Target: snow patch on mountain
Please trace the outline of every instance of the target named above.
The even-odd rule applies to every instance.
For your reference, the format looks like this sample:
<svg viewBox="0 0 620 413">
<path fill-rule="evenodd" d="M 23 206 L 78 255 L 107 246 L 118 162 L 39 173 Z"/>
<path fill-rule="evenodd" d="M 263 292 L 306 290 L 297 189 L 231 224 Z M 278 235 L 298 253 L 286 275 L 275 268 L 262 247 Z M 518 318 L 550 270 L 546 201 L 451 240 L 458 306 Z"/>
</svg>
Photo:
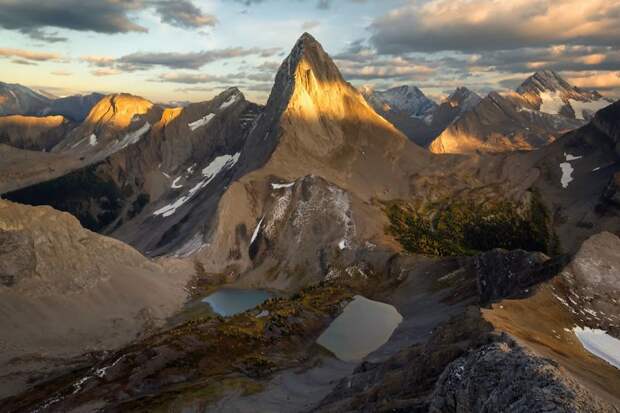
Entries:
<svg viewBox="0 0 620 413">
<path fill-rule="evenodd" d="M 233 155 L 224 155 L 216 157 L 207 167 L 202 170 L 202 174 L 204 178 L 193 187 L 185 194 L 177 199 L 173 202 L 155 211 L 153 215 L 158 216 L 162 216 L 165 218 L 175 214 L 178 209 L 189 201 L 202 189 L 209 185 L 210 182 L 222 171 L 232 168 L 238 161 L 240 156 L 240 152 Z"/>
<path fill-rule="evenodd" d="M 234 104 L 237 100 L 238 96 L 239 95 L 235 94 L 230 97 L 224 102 L 220 105 L 220 110 L 223 110 Z"/>
<path fill-rule="evenodd" d="M 215 114 L 210 113 L 199 119 L 193 122 L 189 123 L 188 122 L 188 127 L 193 131 L 203 126 L 206 126 L 215 116 Z"/>
<path fill-rule="evenodd" d="M 574 111 L 576 119 L 581 120 L 586 120 L 586 118 L 592 117 L 597 111 L 604 108 L 611 103 L 604 99 L 602 99 L 591 101 L 582 101 L 571 99 L 570 98 L 569 103 Z"/>
<path fill-rule="evenodd" d="M 575 327 L 573 331 L 585 349 L 596 356 L 604 360 L 616 368 L 620 369 L 620 340 L 617 339 L 611 336 L 605 331 L 598 329 L 593 329 L 586 327 Z"/>
<path fill-rule="evenodd" d="M 565 106 L 565 103 L 562 99 L 560 92 L 545 91 L 545 92 L 540 93 L 541 103 L 539 111 L 545 113 L 553 115 L 559 114 L 563 106 Z"/>
<path fill-rule="evenodd" d="M 256 227 L 251 238 L 250 242 L 250 246 L 254 243 L 258 236 L 260 232 L 264 218 L 265 217 L 261 218 Z"/>
<path fill-rule="evenodd" d="M 151 126 L 150 122 L 146 122 L 143 126 L 136 130 L 128 133 L 121 139 L 113 145 L 113 150 L 116 151 L 121 150 L 140 141 L 141 138 L 150 130 Z"/>
<path fill-rule="evenodd" d="M 178 189 L 183 187 L 183 185 L 179 185 L 179 181 L 183 178 L 181 177 L 177 177 L 172 183 L 171 188 L 174 189 Z"/>
<path fill-rule="evenodd" d="M 390 108 L 407 113 L 410 117 L 415 118 L 424 119 L 433 112 L 438 105 L 433 101 L 426 97 L 420 89 L 414 86 L 402 86 L 382 91 L 365 90 L 365 92 L 370 98 L 379 102 L 384 105 L 386 105 Z"/>
<path fill-rule="evenodd" d="M 290 182 L 292 183 L 286 183 L 282 184 L 278 183 L 272 183 L 271 185 L 272 189 L 276 190 L 281 189 L 289 188 L 295 185 L 295 182 Z"/>
<path fill-rule="evenodd" d="M 560 168 L 562 172 L 561 183 L 562 186 L 565 190 L 573 180 L 572 173 L 575 171 L 570 162 L 583 158 L 580 156 L 575 156 L 570 154 L 564 153 L 566 161 L 560 164 Z"/>
</svg>

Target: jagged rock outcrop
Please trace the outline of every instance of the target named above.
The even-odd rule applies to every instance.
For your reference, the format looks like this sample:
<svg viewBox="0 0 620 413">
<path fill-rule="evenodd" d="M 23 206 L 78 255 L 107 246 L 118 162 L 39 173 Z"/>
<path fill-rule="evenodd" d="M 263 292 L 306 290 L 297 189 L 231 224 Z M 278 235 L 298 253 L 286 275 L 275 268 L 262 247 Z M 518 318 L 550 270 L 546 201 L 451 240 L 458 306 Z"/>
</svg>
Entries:
<svg viewBox="0 0 620 413">
<path fill-rule="evenodd" d="M 465 87 L 458 87 L 443 101 L 439 105 L 433 112 L 432 120 L 432 124 L 438 132 L 435 137 L 451 124 L 459 119 L 464 114 L 478 105 L 482 99 L 481 99 L 479 95 Z"/>
<path fill-rule="evenodd" d="M 64 138 L 73 125 L 72 123 L 62 116 L 52 116 L 40 117 L 16 115 L 0 117 L 0 143 L 6 144 L 14 147 L 28 150 L 49 151 Z"/>
<path fill-rule="evenodd" d="M 592 117 L 594 112 L 603 108 L 611 103 L 596 92 L 588 92 L 572 86 L 553 71 L 541 71 L 528 78 L 514 93 L 500 94 L 492 91 L 471 111 L 456 121 L 432 142 L 429 147 L 432 152 L 439 153 L 501 152 L 517 150 L 530 150 L 545 146 L 557 139 L 561 134 L 584 125 Z"/>
<path fill-rule="evenodd" d="M 552 360 L 539 357 L 527 351 L 509 337 L 498 342 L 484 346 L 452 362 L 441 375 L 431 396 L 428 411 L 432 413 L 461 412 L 507 412 L 522 413 L 536 411 L 617 412 L 616 408 L 604 399 L 598 397 L 560 369 Z"/>
<path fill-rule="evenodd" d="M 493 300 L 522 295 L 530 287 L 548 279 L 557 274 L 565 261 L 561 259 L 551 260 L 543 253 L 529 252 L 521 250 L 508 251 L 502 250 L 492 250 L 476 257 L 473 264 L 477 275 L 480 302 L 484 304 Z"/>
<path fill-rule="evenodd" d="M 436 328 L 426 342 L 408 347 L 380 362 L 364 362 L 349 376 L 341 380 L 312 411 L 320 412 L 387 411 L 443 412 L 522 412 L 547 410 L 597 412 L 617 412 L 613 390 L 618 388 L 620 376 L 614 368 L 589 357 L 585 351 L 566 327 L 569 311 L 562 307 L 579 296 L 599 298 L 600 291 L 609 291 L 606 300 L 597 301 L 612 304 L 609 298 L 616 293 L 618 279 L 615 269 L 618 238 L 609 234 L 602 234 L 589 240 L 568 267 L 562 259 L 549 259 L 541 254 L 521 251 L 491 251 L 461 262 L 462 269 L 452 273 L 471 272 L 477 280 L 480 303 L 501 299 L 490 309 L 480 310 L 473 306 Z M 574 308 L 577 313 L 590 314 L 593 308 L 579 302 Z M 600 377 L 607 378 L 602 387 Z M 609 260 L 604 254 L 613 254 Z M 575 291 L 566 291 L 567 286 Z"/>
<path fill-rule="evenodd" d="M 82 228 L 77 220 L 69 214 L 56 211 L 49 207 L 31 207 L 0 200 L 0 311 L 3 315 L 0 320 L 0 398 L 24 386 L 31 375 L 30 370 L 44 369 L 81 354 L 87 349 L 91 351 L 107 349 L 126 344 L 148 328 L 159 325 L 182 305 L 186 298 L 185 285 L 193 271 L 172 271 L 147 259 L 129 246 L 119 241 L 98 235 Z"/>
</svg>

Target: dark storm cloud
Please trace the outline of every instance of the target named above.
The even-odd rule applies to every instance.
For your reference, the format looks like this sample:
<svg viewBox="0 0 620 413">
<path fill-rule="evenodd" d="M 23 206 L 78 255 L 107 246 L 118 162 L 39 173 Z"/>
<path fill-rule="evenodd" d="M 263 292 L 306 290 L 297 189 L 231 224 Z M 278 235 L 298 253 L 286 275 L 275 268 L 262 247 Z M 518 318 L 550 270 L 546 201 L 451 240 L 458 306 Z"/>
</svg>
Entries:
<svg viewBox="0 0 620 413">
<path fill-rule="evenodd" d="M 198 28 L 206 26 L 213 26 L 218 22 L 215 16 L 204 13 L 190 1 L 186 0 L 163 0 L 154 2 L 156 11 L 159 15 L 162 22 L 175 26 L 185 28 Z"/>
<path fill-rule="evenodd" d="M 185 53 L 171 52 L 140 52 L 134 53 L 117 58 L 102 56 L 83 56 L 81 60 L 93 66 L 113 69 L 119 72 L 130 72 L 140 70 L 147 70 L 156 67 L 165 67 L 173 69 L 191 69 L 195 70 L 213 62 L 254 55 L 261 57 L 269 57 L 273 56 L 279 52 L 280 48 L 244 48 L 238 47 L 206 51 Z"/>
<path fill-rule="evenodd" d="M 514 73 L 528 72 L 540 68 L 544 68 L 559 71 L 575 71 L 588 70 L 609 71 L 620 70 L 620 51 L 611 47 L 595 46 L 562 46 L 543 48 L 527 48 L 512 50 L 493 51 L 481 53 L 475 64 L 481 66 L 486 66 L 498 71 Z"/>
<path fill-rule="evenodd" d="M 174 69 L 198 69 L 207 64 L 218 61 L 253 55 L 264 57 L 269 57 L 274 55 L 281 50 L 277 48 L 264 49 L 258 48 L 246 48 L 238 47 L 191 53 L 179 53 L 175 52 L 159 53 L 151 53 L 139 52 L 124 56 L 118 59 L 117 63 L 131 67 L 140 68 L 148 68 L 154 66 L 162 66 Z"/>
<path fill-rule="evenodd" d="M 409 0 L 407 4 L 375 20 L 371 25 L 371 42 L 380 54 L 396 54 L 412 52 L 460 51 L 469 53 L 483 51 L 516 49 L 526 47 L 543 47 L 556 44 L 605 45 L 609 46 L 620 44 L 620 3 L 616 0 L 590 0 L 586 2 L 579 0 L 523 0 L 518 2 L 478 0 L 432 0 L 425 3 L 415 0 Z"/>
<path fill-rule="evenodd" d="M 136 14 L 151 7 L 164 23 L 183 28 L 190 29 L 216 25 L 217 20 L 214 16 L 204 13 L 189 0 L 0 0 L 0 27 L 10 30 L 16 30 L 34 39 L 50 42 L 59 42 L 67 39 L 46 31 L 51 28 L 87 31 L 108 34 L 135 32 L 148 32 L 147 28 L 135 22 Z"/>
<path fill-rule="evenodd" d="M 49 28 L 57 28 L 105 33 L 147 32 L 146 28 L 134 23 L 128 15 L 142 6 L 141 0 L 127 0 L 123 1 L 109 0 L 86 1 L 82 0 L 55 0 L 51 1 L 31 0 L 0 0 L 0 27 L 11 30 L 16 30 L 37 38 L 41 37 L 42 29 Z"/>
</svg>

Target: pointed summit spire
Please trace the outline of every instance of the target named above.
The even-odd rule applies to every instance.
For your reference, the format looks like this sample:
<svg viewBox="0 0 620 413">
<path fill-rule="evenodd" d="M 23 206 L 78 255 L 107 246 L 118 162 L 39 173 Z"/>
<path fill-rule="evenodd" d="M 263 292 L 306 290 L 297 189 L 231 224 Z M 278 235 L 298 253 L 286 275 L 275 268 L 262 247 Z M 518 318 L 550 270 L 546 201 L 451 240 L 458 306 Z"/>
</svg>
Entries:
<svg viewBox="0 0 620 413">
<path fill-rule="evenodd" d="M 280 73 L 285 69 L 289 78 L 293 77 L 300 62 L 305 61 L 307 66 L 313 73 L 316 79 L 323 81 L 343 81 L 342 75 L 330 57 L 325 51 L 320 43 L 309 33 L 305 32 L 300 36 L 288 57 L 280 68 Z"/>
</svg>

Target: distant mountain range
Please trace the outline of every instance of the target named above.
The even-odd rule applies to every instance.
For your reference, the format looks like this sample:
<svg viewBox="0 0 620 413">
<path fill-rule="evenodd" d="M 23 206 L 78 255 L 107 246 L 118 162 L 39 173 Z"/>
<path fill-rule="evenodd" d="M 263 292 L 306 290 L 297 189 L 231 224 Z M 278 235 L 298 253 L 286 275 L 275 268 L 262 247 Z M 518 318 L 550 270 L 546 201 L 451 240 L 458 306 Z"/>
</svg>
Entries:
<svg viewBox="0 0 620 413">
<path fill-rule="evenodd" d="M 583 125 L 599 110 L 612 103 L 597 92 L 583 90 L 571 85 L 555 72 L 548 70 L 537 72 L 523 82 L 514 93 L 503 93 L 491 92 L 483 99 L 464 87 L 460 87 L 439 105 L 427 98 L 421 90 L 414 86 L 404 86 L 382 91 L 377 91 L 367 87 L 361 90 L 369 104 L 381 115 L 395 125 L 414 142 L 437 153 L 451 152 L 460 153 L 476 151 L 491 152 L 539 148 L 549 143 L 565 132 Z"/>
<path fill-rule="evenodd" d="M 18 84 L 10 84 L 0 82 L 0 116 L 13 115 L 44 116 L 54 116 L 59 115 L 64 117 L 73 122 L 79 123 L 84 120 L 92 108 L 104 95 L 97 93 L 93 93 L 86 95 L 76 95 L 59 98 L 46 93 L 34 90 Z"/>
</svg>

